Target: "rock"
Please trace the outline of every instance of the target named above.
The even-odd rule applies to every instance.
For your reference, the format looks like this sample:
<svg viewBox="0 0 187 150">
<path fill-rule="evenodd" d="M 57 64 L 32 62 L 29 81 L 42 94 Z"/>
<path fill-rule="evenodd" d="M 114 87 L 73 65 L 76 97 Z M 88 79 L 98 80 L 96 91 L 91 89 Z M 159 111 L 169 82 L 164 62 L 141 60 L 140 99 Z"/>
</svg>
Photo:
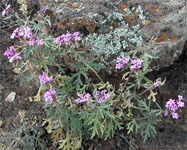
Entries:
<svg viewBox="0 0 187 150">
<path fill-rule="evenodd" d="M 168 0 L 157 1 L 149 0 L 131 0 L 123 2 L 119 0 L 81 0 L 75 3 L 69 1 L 66 3 L 61 1 L 55 2 L 51 0 L 47 0 L 47 1 L 43 3 L 41 7 L 45 8 L 47 7 L 52 8 L 47 13 L 50 17 L 52 26 L 49 30 L 57 33 L 53 35 L 61 34 L 65 30 L 70 30 L 70 32 L 87 30 L 87 33 L 103 33 L 99 30 L 105 31 L 101 28 L 105 25 L 101 23 L 106 22 L 106 16 L 113 15 L 114 19 L 119 13 L 128 14 L 124 10 L 125 7 L 130 9 L 134 7 L 135 9 L 141 5 L 141 9 L 138 13 L 134 12 L 128 16 L 123 18 L 124 22 L 129 24 L 129 28 L 138 24 L 140 27 L 139 31 L 143 32 L 142 38 L 145 43 L 141 46 L 135 46 L 144 49 L 149 49 L 148 51 L 151 55 L 159 57 L 152 63 L 156 70 L 170 65 L 179 58 L 183 51 L 185 42 L 187 41 L 187 29 L 186 31 L 187 23 L 187 4 L 186 0 L 174 0 L 176 1 Z M 149 23 L 142 25 L 139 18 L 145 18 Z M 144 40 L 148 37 L 143 35 L 148 35 L 154 39 L 150 45 L 150 40 Z M 128 49 L 130 47 L 122 49 L 121 48 L 121 52 L 125 50 L 131 50 L 134 48 Z M 117 28 L 124 29 L 124 26 L 117 26 Z M 107 25 L 109 26 L 112 24 L 107 24 L 105 28 L 108 33 Z M 116 59 L 116 57 L 111 56 L 111 59 Z M 114 20 L 109 20 L 115 23 L 115 18 Z M 113 13 L 116 13 L 116 16 L 114 17 Z M 140 12 L 141 15 L 136 15 Z M 108 60 L 111 62 L 114 60 Z M 131 37 L 132 41 L 134 39 Z M 115 54 L 118 55 L 119 53 Z"/>
<path fill-rule="evenodd" d="M 141 6 L 148 17 L 150 22 L 150 25 L 145 26 L 141 29 L 143 33 L 145 33 L 156 39 L 156 43 L 151 46 L 150 49 L 150 53 L 155 56 L 159 57 L 160 58 L 156 60 L 155 64 L 157 68 L 158 69 L 171 65 L 176 60 L 177 60 L 182 53 L 184 49 L 185 42 L 187 41 L 187 1 L 185 0 L 174 0 L 176 1 L 168 0 L 157 1 L 147 0 L 131 0 L 127 2 L 127 5 L 133 6 L 135 5 L 139 5 Z"/>
<path fill-rule="evenodd" d="M 9 102 L 13 102 L 15 99 L 16 93 L 15 92 L 11 92 L 7 97 L 5 100 L 5 101 Z"/>
</svg>

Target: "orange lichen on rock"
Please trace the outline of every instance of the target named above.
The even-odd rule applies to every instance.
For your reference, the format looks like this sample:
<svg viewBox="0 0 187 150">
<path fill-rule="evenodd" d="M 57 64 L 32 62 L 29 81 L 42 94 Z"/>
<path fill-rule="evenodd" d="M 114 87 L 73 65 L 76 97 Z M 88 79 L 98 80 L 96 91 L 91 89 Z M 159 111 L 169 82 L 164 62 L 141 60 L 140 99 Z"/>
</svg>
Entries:
<svg viewBox="0 0 187 150">
<path fill-rule="evenodd" d="M 153 8 L 155 8 L 153 4 L 151 2 L 150 4 L 149 2 L 148 7 Z"/>
<path fill-rule="evenodd" d="M 151 24 L 151 21 L 150 20 L 146 20 L 146 23 L 144 24 L 149 25 Z"/>
<path fill-rule="evenodd" d="M 171 36 L 170 41 L 174 42 L 178 40 L 178 37 Z"/>
<path fill-rule="evenodd" d="M 125 21 L 133 25 L 137 24 L 136 23 L 135 18 L 135 13 L 132 13 L 128 16 L 126 16 L 124 17 Z"/>
<path fill-rule="evenodd" d="M 119 5 L 119 9 L 121 13 L 125 13 L 125 10 L 123 9 L 127 8 L 127 5 L 126 5 L 122 3 Z"/>
<path fill-rule="evenodd" d="M 162 42 L 166 40 L 168 36 L 166 33 L 162 33 L 162 35 L 155 40 L 157 43 L 160 42 Z"/>
</svg>

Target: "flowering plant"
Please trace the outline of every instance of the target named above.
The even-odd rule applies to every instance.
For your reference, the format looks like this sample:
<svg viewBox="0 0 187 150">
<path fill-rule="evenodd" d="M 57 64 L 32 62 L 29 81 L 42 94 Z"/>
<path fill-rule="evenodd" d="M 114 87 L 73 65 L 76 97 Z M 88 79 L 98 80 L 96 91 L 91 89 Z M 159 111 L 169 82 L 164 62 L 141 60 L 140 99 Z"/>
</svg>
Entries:
<svg viewBox="0 0 187 150">
<path fill-rule="evenodd" d="M 4 52 L 4 56 L 7 56 L 10 63 L 13 63 L 15 68 L 19 68 L 23 83 L 28 83 L 29 86 L 31 81 L 36 81 L 34 88 L 38 89 L 37 95 L 32 98 L 36 101 L 43 100 L 46 114 L 45 120 L 43 124 L 46 129 L 51 135 L 51 139 L 53 146 L 58 145 L 62 149 L 80 149 L 82 141 L 103 139 L 105 140 L 114 136 L 116 131 L 120 130 L 126 127 L 128 135 L 131 132 L 137 132 L 141 134 L 144 140 L 156 134 L 155 124 L 160 121 L 163 115 L 164 110 L 159 105 L 156 99 L 156 89 L 164 85 L 165 81 L 158 79 L 154 82 L 145 76 L 152 71 L 150 64 L 153 57 L 149 55 L 147 51 L 140 48 L 135 51 L 126 52 L 123 56 L 117 57 L 116 62 L 113 66 L 115 73 L 123 74 L 120 83 L 113 84 L 108 81 L 103 80 L 102 73 L 102 67 L 99 62 L 87 53 L 87 47 L 83 47 L 81 42 L 85 37 L 79 32 L 64 31 L 61 35 L 56 37 L 46 34 L 42 29 L 50 22 L 49 18 L 45 15 L 47 8 L 37 12 L 41 20 L 27 20 L 22 26 L 15 28 L 10 37 L 12 39 L 19 39 L 19 44 L 10 47 Z M 174 119 L 178 118 L 177 110 L 184 107 L 183 97 L 179 96 L 177 100 L 170 99 L 166 104 L 165 116 L 171 114 Z M 4 14 L 10 8 L 6 8 Z"/>
<path fill-rule="evenodd" d="M 166 103 L 165 106 L 167 109 L 164 114 L 164 116 L 168 116 L 170 112 L 171 114 L 173 119 L 178 119 L 179 118 L 179 114 L 175 111 L 179 110 L 179 109 L 184 107 L 185 105 L 184 101 L 183 100 L 183 96 L 179 95 L 178 96 L 178 100 L 173 99 L 169 99 Z"/>
</svg>

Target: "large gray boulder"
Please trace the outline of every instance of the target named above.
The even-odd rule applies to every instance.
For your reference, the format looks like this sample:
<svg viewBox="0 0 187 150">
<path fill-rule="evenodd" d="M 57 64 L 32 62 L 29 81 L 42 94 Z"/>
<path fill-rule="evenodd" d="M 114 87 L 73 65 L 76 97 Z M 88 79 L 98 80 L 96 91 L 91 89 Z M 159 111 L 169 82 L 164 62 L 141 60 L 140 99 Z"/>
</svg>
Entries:
<svg viewBox="0 0 187 150">
<path fill-rule="evenodd" d="M 157 60 L 157 67 L 160 68 L 171 65 L 175 60 L 177 60 L 182 53 L 185 43 L 187 40 L 187 1 L 185 0 L 164 0 L 160 1 L 150 0 L 131 0 L 127 2 L 127 5 L 133 6 L 137 5 L 141 5 L 144 11 L 147 12 L 146 14 L 151 22 L 149 26 L 144 26 L 141 30 L 151 36 L 155 38 L 158 37 L 158 39 L 156 43 L 151 46 L 150 51 L 151 54 L 159 57 Z"/>
<path fill-rule="evenodd" d="M 99 49 L 103 50 L 106 56 L 111 55 L 109 60 L 107 57 L 107 62 L 115 62 L 113 61 L 122 51 L 125 52 L 133 49 L 136 47 L 140 47 L 143 49 L 149 48 L 148 52 L 152 55 L 159 58 L 153 62 L 153 66 L 158 69 L 171 65 L 174 61 L 178 59 L 184 49 L 184 45 L 187 40 L 187 0 L 164 0 L 160 1 L 150 0 L 129 0 L 125 1 L 119 0 L 83 0 L 75 1 L 47 0 L 43 2 L 41 7 L 45 8 L 46 7 L 51 8 L 48 12 L 51 20 L 52 27 L 50 32 L 56 35 L 63 32 L 66 28 L 71 31 L 81 31 L 85 36 L 89 34 L 97 33 L 98 35 L 101 34 L 108 34 L 111 30 L 108 26 L 114 26 L 113 30 L 118 29 L 122 29 L 115 32 L 116 34 L 118 31 L 118 36 L 116 37 L 114 42 L 111 43 L 118 46 L 111 46 L 110 44 L 111 48 L 107 47 L 105 51 L 102 47 L 101 48 L 102 43 L 96 45 L 90 44 L 91 50 L 92 52 L 96 52 L 99 56 L 102 52 L 98 54 Z M 124 40 L 125 46 L 119 45 L 119 41 L 122 42 L 119 38 Z M 136 25 L 140 26 L 135 30 L 131 28 Z M 119 35 L 122 30 L 126 35 Z M 90 39 L 86 41 L 88 48 Z M 104 43 L 103 46 L 108 45 L 108 43 Z M 143 35 L 148 35 L 149 39 Z M 118 23 L 123 21 L 123 24 Z M 95 43 L 99 41 L 100 40 L 96 40 Z M 95 37 L 91 39 L 97 39 Z M 111 42 L 113 39 L 109 39 Z M 114 66 L 111 63 L 110 66 Z M 106 50 L 110 49 L 110 51 Z"/>
</svg>

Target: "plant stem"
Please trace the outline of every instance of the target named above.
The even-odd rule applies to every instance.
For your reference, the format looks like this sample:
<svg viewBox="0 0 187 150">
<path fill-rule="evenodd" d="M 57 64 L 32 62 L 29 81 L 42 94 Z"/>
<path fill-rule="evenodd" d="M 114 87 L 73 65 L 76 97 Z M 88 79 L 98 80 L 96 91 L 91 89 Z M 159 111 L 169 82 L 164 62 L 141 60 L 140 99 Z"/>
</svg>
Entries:
<svg viewBox="0 0 187 150">
<path fill-rule="evenodd" d="M 151 90 L 153 88 L 151 87 L 138 94 L 135 96 L 140 96 L 146 93 L 146 92 Z"/>
<path fill-rule="evenodd" d="M 105 83 L 95 70 L 92 68 L 89 69 L 99 78 L 102 83 Z"/>
</svg>

